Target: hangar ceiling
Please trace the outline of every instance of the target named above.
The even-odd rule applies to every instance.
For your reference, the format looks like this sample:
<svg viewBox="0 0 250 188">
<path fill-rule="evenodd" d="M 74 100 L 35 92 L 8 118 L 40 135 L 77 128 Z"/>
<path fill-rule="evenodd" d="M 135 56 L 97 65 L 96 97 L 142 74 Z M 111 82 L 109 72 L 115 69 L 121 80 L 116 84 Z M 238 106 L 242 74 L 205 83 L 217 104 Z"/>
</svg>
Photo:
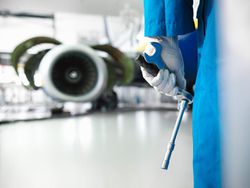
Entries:
<svg viewBox="0 0 250 188">
<path fill-rule="evenodd" d="M 36 0 L 0 0 L 0 5 L 1 9 L 9 9 L 13 11 L 31 11 L 44 13 L 59 12 L 73 12 L 89 14 L 97 14 L 114 15 L 118 15 L 120 10 L 127 4 L 128 5 L 133 9 L 142 12 L 142 8 L 143 0 L 59 0 L 42 0 L 44 1 Z"/>
</svg>

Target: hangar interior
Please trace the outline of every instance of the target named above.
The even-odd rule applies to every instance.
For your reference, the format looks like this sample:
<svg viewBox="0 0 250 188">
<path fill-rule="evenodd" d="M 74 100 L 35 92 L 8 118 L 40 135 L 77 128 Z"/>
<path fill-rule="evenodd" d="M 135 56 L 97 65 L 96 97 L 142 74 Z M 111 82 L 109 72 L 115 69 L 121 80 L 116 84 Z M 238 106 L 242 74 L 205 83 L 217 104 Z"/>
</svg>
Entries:
<svg viewBox="0 0 250 188">
<path fill-rule="evenodd" d="M 138 56 L 142 47 L 140 40 L 143 36 L 143 1 L 129 0 L 124 1 L 108 0 L 103 1 L 91 0 L 80 1 L 74 0 L 70 1 L 46 0 L 42 1 L 20 0 L 0 0 L 0 157 L 0 188 L 42 188 L 46 187 L 61 188 L 71 187 L 78 188 L 82 187 L 89 188 L 143 188 L 162 187 L 186 188 L 193 187 L 192 162 L 192 105 L 184 114 L 169 169 L 166 171 L 161 169 L 161 164 L 178 115 L 178 101 L 172 98 L 158 93 L 143 80 L 138 63 Z M 186 71 L 187 89 L 192 95 L 197 70 L 196 33 L 180 36 L 179 41 L 182 52 Z M 194 11 L 199 3 L 194 1 Z"/>
</svg>

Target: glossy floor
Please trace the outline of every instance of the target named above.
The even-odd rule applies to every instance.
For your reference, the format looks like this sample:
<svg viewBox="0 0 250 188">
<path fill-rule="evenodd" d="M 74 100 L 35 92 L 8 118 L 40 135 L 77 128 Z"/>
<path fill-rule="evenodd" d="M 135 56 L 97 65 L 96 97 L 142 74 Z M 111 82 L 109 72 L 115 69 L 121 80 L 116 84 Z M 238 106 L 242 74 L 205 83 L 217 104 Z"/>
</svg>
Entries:
<svg viewBox="0 0 250 188">
<path fill-rule="evenodd" d="M 161 164 L 168 141 L 170 137 L 175 120 L 177 116 L 177 112 L 173 111 L 139 111 L 135 112 L 105 113 L 87 115 L 80 117 L 64 119 L 56 119 L 32 122 L 24 122 L 2 125 L 0 127 L 0 187 L 3 188 L 167 188 L 190 188 L 193 186 L 192 173 L 192 149 L 191 126 L 191 114 L 187 113 L 184 117 L 182 126 L 179 133 L 176 146 L 169 171 L 165 171 L 160 169 Z"/>
</svg>

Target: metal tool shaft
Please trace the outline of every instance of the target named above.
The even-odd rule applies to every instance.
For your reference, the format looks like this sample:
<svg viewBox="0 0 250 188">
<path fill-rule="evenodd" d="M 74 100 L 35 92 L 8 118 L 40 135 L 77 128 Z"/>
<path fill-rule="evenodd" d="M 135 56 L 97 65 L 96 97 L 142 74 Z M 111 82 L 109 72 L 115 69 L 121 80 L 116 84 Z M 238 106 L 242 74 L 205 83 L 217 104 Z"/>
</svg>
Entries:
<svg viewBox="0 0 250 188">
<path fill-rule="evenodd" d="M 174 127 L 170 141 L 168 144 L 167 150 L 165 155 L 164 160 L 162 164 L 162 169 L 163 169 L 167 170 L 169 165 L 172 152 L 174 149 L 175 145 L 175 141 L 181 124 L 184 113 L 187 108 L 189 101 L 184 99 L 180 101 L 180 103 L 179 114 Z"/>
<path fill-rule="evenodd" d="M 164 160 L 162 164 L 162 169 L 166 169 L 167 170 L 169 165 L 172 152 L 174 150 L 176 137 L 177 137 L 178 131 L 180 127 L 183 115 L 188 105 L 188 104 L 192 104 L 193 100 L 193 96 L 191 94 L 184 90 L 180 88 L 179 87 L 176 95 L 175 98 L 176 99 L 180 102 L 179 110 L 179 114 L 176 122 L 174 128 L 171 138 L 171 139 L 168 145 L 166 154 L 165 155 Z M 158 47 L 158 52 L 154 55 L 152 57 L 147 55 L 146 54 L 147 60 L 146 62 L 145 58 L 141 55 L 139 56 L 136 61 L 140 66 L 145 68 L 148 72 L 150 74 L 155 77 L 158 73 L 162 66 L 164 64 L 164 67 L 167 68 L 164 63 L 162 62 L 159 63 L 158 61 L 161 54 L 160 51 L 161 51 L 161 47 L 155 43 L 154 42 L 154 46 L 157 50 Z"/>
</svg>

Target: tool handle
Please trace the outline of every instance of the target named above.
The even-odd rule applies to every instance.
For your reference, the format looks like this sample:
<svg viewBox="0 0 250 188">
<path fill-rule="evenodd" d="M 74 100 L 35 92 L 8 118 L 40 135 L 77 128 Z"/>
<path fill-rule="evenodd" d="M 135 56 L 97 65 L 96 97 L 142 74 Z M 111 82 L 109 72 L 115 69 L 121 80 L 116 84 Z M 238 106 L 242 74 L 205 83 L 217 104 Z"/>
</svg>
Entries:
<svg viewBox="0 0 250 188">
<path fill-rule="evenodd" d="M 156 77 L 159 71 L 159 69 L 155 64 L 149 63 L 148 63 L 142 55 L 139 55 L 136 59 L 136 63 L 140 66 L 145 68 L 148 73 L 155 77 L 155 75 Z M 176 97 L 178 101 L 180 101 L 184 99 L 188 101 L 189 104 L 191 104 L 193 100 L 193 96 L 184 90 L 180 89 L 179 87 L 178 90 Z"/>
<path fill-rule="evenodd" d="M 155 77 L 158 74 L 159 70 L 156 65 L 152 64 L 149 64 L 142 55 L 139 55 L 136 59 L 136 63 L 140 66 L 146 69 L 146 71 L 150 74 Z"/>
</svg>

